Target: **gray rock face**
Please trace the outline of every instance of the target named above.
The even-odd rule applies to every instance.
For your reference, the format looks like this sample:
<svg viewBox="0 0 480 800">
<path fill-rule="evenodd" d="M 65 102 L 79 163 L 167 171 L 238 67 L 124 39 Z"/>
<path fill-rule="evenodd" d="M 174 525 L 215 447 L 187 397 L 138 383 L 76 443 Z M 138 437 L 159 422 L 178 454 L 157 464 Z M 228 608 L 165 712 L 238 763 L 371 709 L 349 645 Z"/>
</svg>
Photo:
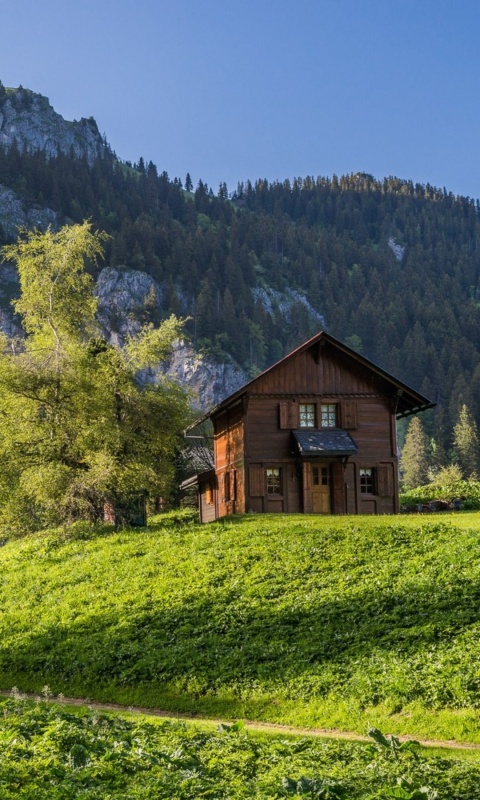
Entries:
<svg viewBox="0 0 480 800">
<path fill-rule="evenodd" d="M 278 311 L 283 318 L 289 320 L 292 313 L 293 306 L 296 304 L 303 306 L 309 317 L 314 323 L 318 325 L 319 330 L 325 327 L 325 321 L 323 316 L 318 312 L 314 308 L 303 294 L 295 290 L 291 289 L 287 292 L 283 293 L 271 288 L 257 288 L 252 290 L 253 295 L 262 305 L 266 312 L 272 316 Z"/>
<path fill-rule="evenodd" d="M 41 95 L 20 87 L 6 90 L 6 94 L 0 102 L 0 145 L 9 148 L 16 139 L 19 147 L 31 152 L 42 150 L 50 157 L 57 155 L 58 151 L 68 153 L 72 150 L 77 158 L 86 157 L 90 164 L 106 150 L 106 146 L 98 130 L 97 124 L 93 118 L 70 122 L 54 111 L 47 98 Z"/>
<path fill-rule="evenodd" d="M 152 314 L 160 315 L 162 310 L 163 290 L 155 280 L 145 273 L 133 270 L 122 270 L 109 267 L 102 270 L 98 279 L 96 291 L 99 300 L 98 317 L 103 333 L 110 343 L 116 346 L 122 346 L 127 336 L 136 334 Z M 247 381 L 247 375 L 232 362 L 218 363 L 209 358 L 204 354 L 198 354 L 186 341 L 177 341 L 174 346 L 169 362 L 159 368 L 158 373 L 173 380 L 190 393 L 192 407 L 205 410 L 215 405 L 237 389 Z M 155 371 L 142 376 L 145 381 L 155 381 Z"/>
<path fill-rule="evenodd" d="M 105 336 L 114 346 L 122 346 L 127 336 L 136 334 L 151 315 L 160 310 L 162 301 L 162 290 L 156 281 L 144 272 L 132 270 L 122 270 L 109 267 L 102 270 L 98 279 L 96 291 L 99 301 L 98 311 L 97 315 Z"/>
<path fill-rule="evenodd" d="M 404 256 L 406 248 L 396 243 L 394 239 L 391 236 L 388 241 L 388 245 L 394 254 L 396 260 L 400 263 L 403 261 Z"/>
<path fill-rule="evenodd" d="M 14 191 L 0 184 L 0 223 L 8 237 L 14 238 L 17 234 L 17 228 L 22 227 L 32 228 L 35 227 L 44 230 L 50 225 L 55 229 L 57 226 L 57 216 L 53 210 L 48 208 L 35 208 L 25 209 L 22 203 Z"/>
<path fill-rule="evenodd" d="M 18 274 L 14 266 L 3 262 L 0 266 L 0 330 L 6 334 L 9 338 L 14 339 L 23 338 L 24 334 L 19 318 L 15 317 L 11 301 L 19 296 L 20 291 Z"/>
<path fill-rule="evenodd" d="M 202 353 L 197 353 L 187 342 L 180 341 L 175 344 L 170 361 L 162 373 L 187 389 L 190 395 L 192 407 L 204 411 L 212 407 L 234 392 L 249 380 L 247 375 L 236 365 L 232 362 L 219 363 L 210 359 Z"/>
</svg>

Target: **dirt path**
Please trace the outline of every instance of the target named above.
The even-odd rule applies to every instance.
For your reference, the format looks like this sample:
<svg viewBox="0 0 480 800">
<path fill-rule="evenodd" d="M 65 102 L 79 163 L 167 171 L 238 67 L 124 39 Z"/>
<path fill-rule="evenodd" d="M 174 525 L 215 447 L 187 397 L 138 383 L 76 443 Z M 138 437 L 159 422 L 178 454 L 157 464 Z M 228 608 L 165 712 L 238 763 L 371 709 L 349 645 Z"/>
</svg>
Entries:
<svg viewBox="0 0 480 800">
<path fill-rule="evenodd" d="M 112 703 L 104 703 L 96 702 L 83 698 L 56 697 L 52 696 L 47 697 L 29 693 L 21 693 L 15 696 L 30 700 L 40 700 L 60 705 L 83 706 L 89 708 L 105 711 L 117 711 L 127 713 L 134 713 L 168 719 L 181 719 L 204 722 L 214 724 L 232 724 L 232 720 L 204 717 L 198 714 L 186 712 L 179 712 L 136 706 L 128 706 Z M 270 733 L 283 733 L 302 736 L 312 736 L 323 738 L 359 741 L 373 741 L 367 736 L 353 732 L 324 728 L 305 728 L 276 723 L 247 720 L 243 720 L 246 729 Z M 412 735 L 398 736 L 401 741 L 416 739 L 422 746 L 442 748 L 457 750 L 467 750 L 480 751 L 480 744 L 458 742 L 454 740 L 431 740 L 417 739 Z M 12 697 L 12 691 L 0 690 L 0 696 Z"/>
</svg>

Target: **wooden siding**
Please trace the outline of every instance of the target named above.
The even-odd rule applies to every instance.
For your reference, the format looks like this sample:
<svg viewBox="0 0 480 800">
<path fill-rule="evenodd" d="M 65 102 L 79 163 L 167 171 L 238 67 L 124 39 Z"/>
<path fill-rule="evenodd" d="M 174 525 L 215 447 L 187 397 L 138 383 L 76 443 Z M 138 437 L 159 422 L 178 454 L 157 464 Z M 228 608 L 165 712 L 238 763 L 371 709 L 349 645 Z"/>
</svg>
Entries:
<svg viewBox="0 0 480 800">
<path fill-rule="evenodd" d="M 279 400 L 277 398 L 261 397 L 256 396 L 251 398 L 249 402 L 247 419 L 245 424 L 247 433 L 248 448 L 246 455 L 251 462 L 261 461 L 265 459 L 270 460 L 287 459 L 291 458 L 293 445 L 290 427 L 286 428 L 281 428 Z"/>
<path fill-rule="evenodd" d="M 217 496 L 216 512 L 218 517 L 245 512 L 244 445 L 244 433 L 243 404 L 238 404 L 231 409 L 227 409 L 214 420 L 214 447 L 215 467 L 218 487 Z"/>
<path fill-rule="evenodd" d="M 328 344 L 320 348 L 320 354 L 318 358 L 318 345 L 314 345 L 309 349 L 295 355 L 277 368 L 260 377 L 252 390 L 257 394 L 310 394 L 325 395 L 352 394 L 359 395 L 383 393 L 387 391 L 386 383 L 378 376 L 364 369 L 346 355 L 336 350 Z"/>
<path fill-rule="evenodd" d="M 212 502 L 208 503 L 207 504 L 206 483 L 200 486 L 199 498 L 200 512 L 200 520 L 205 523 L 214 521 L 216 517 L 215 498 L 215 494 L 212 487 Z"/>
<path fill-rule="evenodd" d="M 350 462 L 346 464 L 344 480 L 346 499 L 346 505 L 345 512 L 348 514 L 358 514 L 357 497 L 358 467 L 354 463 Z"/>
</svg>

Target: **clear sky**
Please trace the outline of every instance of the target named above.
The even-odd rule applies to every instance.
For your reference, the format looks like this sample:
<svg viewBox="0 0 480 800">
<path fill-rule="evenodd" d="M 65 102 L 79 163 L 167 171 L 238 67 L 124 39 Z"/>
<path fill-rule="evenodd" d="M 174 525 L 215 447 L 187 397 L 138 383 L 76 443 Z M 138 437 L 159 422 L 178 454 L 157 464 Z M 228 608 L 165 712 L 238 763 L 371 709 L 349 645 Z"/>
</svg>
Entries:
<svg viewBox="0 0 480 800">
<path fill-rule="evenodd" d="M 75 0 L 2 0 L 0 18 L 0 78 L 6 86 L 24 86 L 47 96 L 56 110 L 68 119 L 93 116 L 119 157 L 127 160 L 150 159 L 173 178 L 190 172 L 195 185 L 200 177 L 216 190 L 221 180 L 234 190 L 238 181 L 266 177 L 270 180 L 363 171 L 378 177 L 394 175 L 480 198 L 479 132 L 480 128 L 480 0 Z"/>
</svg>

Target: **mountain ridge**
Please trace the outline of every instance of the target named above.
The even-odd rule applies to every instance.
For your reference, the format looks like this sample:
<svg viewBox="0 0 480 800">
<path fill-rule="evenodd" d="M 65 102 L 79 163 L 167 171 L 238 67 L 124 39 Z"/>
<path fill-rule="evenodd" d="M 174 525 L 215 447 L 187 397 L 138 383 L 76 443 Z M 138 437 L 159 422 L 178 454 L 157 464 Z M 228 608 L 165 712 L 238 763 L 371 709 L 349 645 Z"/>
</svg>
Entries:
<svg viewBox="0 0 480 800">
<path fill-rule="evenodd" d="M 0 82 L 0 145 L 8 148 L 16 145 L 31 152 L 42 150 L 49 157 L 53 157 L 59 152 L 67 153 L 71 151 L 76 158 L 85 157 L 90 164 L 103 153 L 108 150 L 108 145 L 101 136 L 96 123 L 93 117 L 67 121 L 53 109 L 47 97 L 22 87 L 14 88 L 6 88 Z"/>
<path fill-rule="evenodd" d="M 232 194 L 221 184 L 216 194 L 201 179 L 194 191 L 184 191 L 182 179 L 170 177 L 142 158 L 134 165 L 122 164 L 106 145 L 92 162 L 58 148 L 54 156 L 41 149 L 20 151 L 14 144 L 0 149 L 0 184 L 15 195 L 25 211 L 51 209 L 58 225 L 90 218 L 95 226 L 109 233 L 104 266 L 123 272 L 134 271 L 148 275 L 160 289 L 162 302 L 142 311 L 154 323 L 172 312 L 187 318 L 185 330 L 195 350 L 219 365 L 230 359 L 250 378 L 323 328 L 437 403 L 437 412 L 422 415 L 429 437 L 439 444 L 436 459 L 445 460 L 451 448 L 453 429 L 461 404 L 466 403 L 480 425 L 480 203 L 434 187 L 392 177 L 377 180 L 365 172 L 330 178 L 308 176 L 270 183 L 265 180 L 240 183 Z M 12 225 L 0 229 L 0 244 L 12 240 Z"/>
</svg>

